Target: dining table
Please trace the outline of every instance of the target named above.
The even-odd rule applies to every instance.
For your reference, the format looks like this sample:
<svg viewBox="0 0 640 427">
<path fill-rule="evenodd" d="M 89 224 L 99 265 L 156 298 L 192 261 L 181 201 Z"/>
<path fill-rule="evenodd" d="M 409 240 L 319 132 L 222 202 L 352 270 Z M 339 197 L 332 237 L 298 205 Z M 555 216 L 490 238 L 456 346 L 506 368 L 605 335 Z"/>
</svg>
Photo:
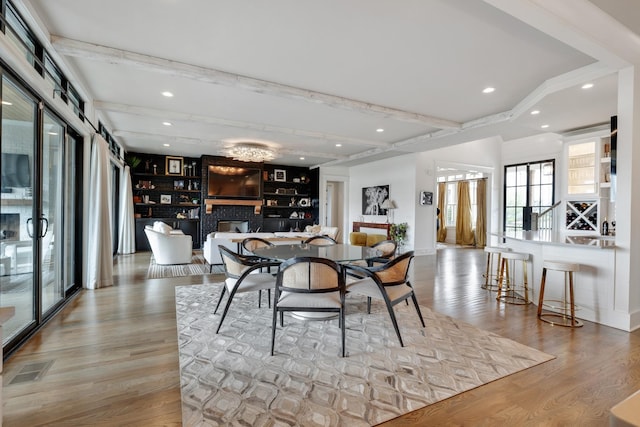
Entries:
<svg viewBox="0 0 640 427">
<path fill-rule="evenodd" d="M 316 245 L 305 243 L 301 244 L 296 244 L 278 245 L 259 248 L 254 249 L 253 254 L 262 258 L 270 260 L 283 262 L 290 258 L 299 257 L 316 257 L 329 259 L 339 263 L 346 263 L 361 260 L 366 260 L 382 256 L 382 251 L 370 247 L 345 244 L 321 245 Z M 320 312 L 298 312 L 296 311 L 291 313 L 293 317 L 304 320 L 328 320 L 336 318 L 337 314 Z"/>
<path fill-rule="evenodd" d="M 345 244 L 321 245 L 316 245 L 303 243 L 301 244 L 283 244 L 259 248 L 257 248 L 252 252 L 259 257 L 275 261 L 284 261 L 291 258 L 298 257 L 316 257 L 329 259 L 340 263 L 351 262 L 359 260 L 366 260 L 382 256 L 382 251 L 370 247 Z"/>
</svg>

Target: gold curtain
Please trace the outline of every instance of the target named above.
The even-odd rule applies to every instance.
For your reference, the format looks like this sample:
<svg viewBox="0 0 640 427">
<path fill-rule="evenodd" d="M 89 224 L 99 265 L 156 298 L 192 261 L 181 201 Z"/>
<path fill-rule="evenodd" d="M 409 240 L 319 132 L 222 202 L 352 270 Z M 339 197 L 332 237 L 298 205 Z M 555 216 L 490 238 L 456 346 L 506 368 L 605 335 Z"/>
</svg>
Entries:
<svg viewBox="0 0 640 427">
<path fill-rule="evenodd" d="M 483 249 L 486 245 L 486 183 L 487 179 L 485 178 L 477 181 L 476 199 L 477 207 L 477 213 L 475 230 L 476 236 L 476 246 Z"/>
<path fill-rule="evenodd" d="M 469 181 L 459 181 L 457 187 L 457 193 L 458 197 L 457 204 L 456 233 L 456 244 L 465 245 L 474 245 L 475 243 L 474 235 L 471 222 L 471 205 L 469 191 Z"/>
<path fill-rule="evenodd" d="M 446 195 L 446 183 L 441 181 L 438 185 L 438 205 L 439 213 L 437 216 L 439 223 L 439 229 L 437 233 L 437 242 L 445 242 L 447 233 L 446 228 L 445 217 Z"/>
</svg>

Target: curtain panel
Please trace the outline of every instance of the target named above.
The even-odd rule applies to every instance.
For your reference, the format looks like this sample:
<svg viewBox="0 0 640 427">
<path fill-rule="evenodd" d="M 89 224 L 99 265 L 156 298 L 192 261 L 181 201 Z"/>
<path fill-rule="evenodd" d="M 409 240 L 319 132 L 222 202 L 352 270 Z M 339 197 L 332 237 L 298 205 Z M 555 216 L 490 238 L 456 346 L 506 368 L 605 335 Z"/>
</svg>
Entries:
<svg viewBox="0 0 640 427">
<path fill-rule="evenodd" d="M 476 247 L 483 248 L 486 246 L 486 187 L 487 179 L 485 178 L 477 181 L 476 197 L 477 209 L 476 225 L 475 227 Z"/>
<path fill-rule="evenodd" d="M 130 172 L 130 168 L 127 164 L 122 170 L 121 179 L 120 198 L 119 227 L 118 254 L 130 254 L 135 253 L 135 224 L 133 200 L 131 176 Z"/>
<path fill-rule="evenodd" d="M 437 215 L 439 224 L 439 228 L 437 232 L 437 242 L 445 242 L 447 234 L 445 218 L 446 198 L 446 183 L 441 181 L 438 185 L 438 206 L 439 212 Z"/>
<path fill-rule="evenodd" d="M 471 204 L 469 190 L 469 181 L 459 181 L 457 185 L 457 192 L 458 200 L 457 207 L 456 230 L 456 244 L 465 245 L 475 245 L 475 239 L 472 227 Z"/>
<path fill-rule="evenodd" d="M 110 171 L 110 163 L 108 143 L 97 133 L 93 138 L 91 146 L 89 201 L 87 260 L 87 282 L 84 287 L 88 289 L 96 289 L 113 285 L 112 233 L 111 208 L 110 196 L 111 192 L 111 185 L 109 177 Z"/>
</svg>

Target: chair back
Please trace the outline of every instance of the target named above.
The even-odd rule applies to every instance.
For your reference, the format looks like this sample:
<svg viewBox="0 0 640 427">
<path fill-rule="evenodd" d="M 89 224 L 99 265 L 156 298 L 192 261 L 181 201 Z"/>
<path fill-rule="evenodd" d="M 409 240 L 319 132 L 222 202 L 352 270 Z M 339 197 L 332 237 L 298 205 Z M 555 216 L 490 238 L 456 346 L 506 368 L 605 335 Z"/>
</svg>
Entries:
<svg viewBox="0 0 640 427">
<path fill-rule="evenodd" d="M 256 264 L 255 258 L 250 258 L 234 252 L 224 246 L 220 245 L 219 250 L 224 267 L 226 276 L 230 278 L 238 279 L 245 271 Z"/>
<path fill-rule="evenodd" d="M 395 254 L 397 246 L 396 242 L 392 240 L 384 240 L 372 245 L 372 247 L 381 251 L 382 253 L 379 258 L 391 258 Z"/>
<path fill-rule="evenodd" d="M 313 236 L 304 241 L 304 243 L 319 246 L 326 246 L 333 245 L 337 244 L 336 240 L 328 236 L 322 235 L 318 235 L 320 236 Z"/>
<path fill-rule="evenodd" d="M 315 257 L 297 257 L 288 260 L 281 264 L 277 279 L 276 286 L 280 291 L 284 290 L 289 292 L 316 293 L 343 291 L 345 286 L 344 277 L 340 265 L 333 261 L 328 259 Z"/>
<path fill-rule="evenodd" d="M 388 262 L 388 263 L 382 265 L 371 270 L 375 276 L 379 279 L 382 284 L 386 286 L 391 286 L 406 283 L 411 263 L 414 257 L 414 251 L 409 251 Z"/>
<path fill-rule="evenodd" d="M 243 240 L 241 245 L 244 250 L 251 253 L 256 249 L 275 245 L 273 243 L 261 238 L 254 237 L 250 237 Z"/>
</svg>

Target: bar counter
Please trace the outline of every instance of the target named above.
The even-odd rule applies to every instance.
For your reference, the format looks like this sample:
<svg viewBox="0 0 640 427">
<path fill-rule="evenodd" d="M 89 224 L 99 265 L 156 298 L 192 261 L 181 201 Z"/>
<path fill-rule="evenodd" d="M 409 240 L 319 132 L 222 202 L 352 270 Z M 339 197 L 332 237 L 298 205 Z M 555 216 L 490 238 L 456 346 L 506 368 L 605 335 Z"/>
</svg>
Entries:
<svg viewBox="0 0 640 427">
<path fill-rule="evenodd" d="M 504 233 L 492 233 L 492 246 L 503 245 L 516 252 L 528 253 L 530 256 L 528 282 L 533 294 L 532 303 L 538 303 L 543 260 L 562 261 L 580 264 L 580 270 L 574 275 L 575 304 L 580 308 L 575 314 L 578 318 L 628 331 L 628 318 L 623 311 L 615 310 L 616 284 L 615 277 L 616 251 L 615 238 L 607 236 L 603 237 L 595 234 L 587 235 L 554 232 L 543 230 L 535 231 Z M 545 299 L 562 299 L 564 287 L 564 276 L 562 272 L 550 271 L 547 275 Z"/>
</svg>

